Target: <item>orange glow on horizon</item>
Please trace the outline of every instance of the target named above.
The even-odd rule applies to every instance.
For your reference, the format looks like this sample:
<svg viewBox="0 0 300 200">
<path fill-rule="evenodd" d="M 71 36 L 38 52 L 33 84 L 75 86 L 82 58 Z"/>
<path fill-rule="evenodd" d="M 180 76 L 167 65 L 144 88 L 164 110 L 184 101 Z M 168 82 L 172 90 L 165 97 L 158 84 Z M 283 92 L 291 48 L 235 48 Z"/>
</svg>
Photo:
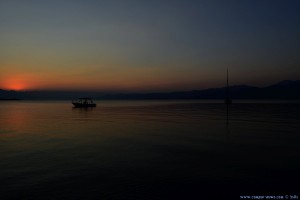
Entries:
<svg viewBox="0 0 300 200">
<path fill-rule="evenodd" d="M 115 70 L 117 67 L 112 66 L 112 72 L 110 68 L 98 68 L 93 66 L 84 68 L 76 67 L 73 71 L 61 70 L 44 70 L 39 71 L 27 70 L 30 67 L 15 65 L 7 65 L 5 69 L 4 73 L 0 74 L 0 89 L 20 91 L 57 90 L 88 91 L 163 91 L 184 90 L 197 89 L 206 85 L 204 77 L 200 82 L 197 73 L 190 73 L 190 70 L 185 75 L 182 70 L 178 70 L 173 73 L 169 73 L 172 68 L 171 66 L 162 66 L 150 68 L 135 68 L 125 67 L 119 70 Z M 27 69 L 25 70 L 17 70 L 17 68 Z"/>
<path fill-rule="evenodd" d="M 28 85 L 27 87 L 26 82 L 23 78 L 17 77 L 19 78 L 7 78 L 7 79 L 2 81 L 1 84 L 0 88 L 2 88 L 8 90 L 12 90 L 19 91 L 27 89 Z"/>
<path fill-rule="evenodd" d="M 17 83 L 12 83 L 7 85 L 4 89 L 12 90 L 19 91 L 26 89 L 27 88 L 23 85 L 25 84 L 19 83 L 15 82 Z"/>
<path fill-rule="evenodd" d="M 41 78 L 34 75 L 29 76 L 19 75 L 20 76 L 9 77 L 5 77 L 5 79 L 0 80 L 0 88 L 7 90 L 21 91 L 44 90 L 68 90 L 91 91 L 111 90 L 130 91 L 139 91 L 148 90 L 152 91 L 161 90 L 174 90 L 174 88 L 180 89 L 191 88 L 197 88 L 198 83 L 191 84 L 193 83 L 188 84 L 184 82 L 173 80 L 161 80 L 157 77 L 149 80 L 141 80 L 133 78 L 125 78 L 116 80 L 112 78 L 111 80 L 104 79 L 100 80 L 81 78 L 82 79 L 69 78 L 61 79 L 63 78 L 56 79 L 51 76 L 44 76 L 41 81 Z"/>
</svg>

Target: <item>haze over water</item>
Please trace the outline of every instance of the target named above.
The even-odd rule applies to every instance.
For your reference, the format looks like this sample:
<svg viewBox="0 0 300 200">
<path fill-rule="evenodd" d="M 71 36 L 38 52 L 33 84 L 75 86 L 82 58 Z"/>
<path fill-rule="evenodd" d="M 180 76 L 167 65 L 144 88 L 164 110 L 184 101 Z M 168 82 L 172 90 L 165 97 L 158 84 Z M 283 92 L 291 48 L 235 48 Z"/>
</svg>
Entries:
<svg viewBox="0 0 300 200">
<path fill-rule="evenodd" d="M 73 109 L 69 101 L 21 101 L 19 102 L 0 102 L 0 199 L 144 199 L 194 199 L 228 197 L 239 199 L 240 195 L 295 195 L 299 188 L 294 182 L 300 178 L 300 151 L 299 140 L 300 120 L 300 103 L 261 103 L 236 103 L 231 105 L 227 116 L 226 105 L 220 102 L 206 101 L 98 101 L 98 107 L 91 109 Z"/>
</svg>

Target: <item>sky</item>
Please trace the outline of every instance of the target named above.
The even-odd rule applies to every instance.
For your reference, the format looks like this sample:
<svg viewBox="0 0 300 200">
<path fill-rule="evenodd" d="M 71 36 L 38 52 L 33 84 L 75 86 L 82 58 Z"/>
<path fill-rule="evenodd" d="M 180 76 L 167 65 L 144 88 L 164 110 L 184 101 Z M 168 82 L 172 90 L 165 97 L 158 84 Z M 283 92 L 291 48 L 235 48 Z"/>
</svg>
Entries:
<svg viewBox="0 0 300 200">
<path fill-rule="evenodd" d="M 226 69 L 229 68 L 230 84 L 234 85 L 245 84 L 259 86 L 264 86 L 284 80 L 295 80 L 300 78 L 300 1 L 294 0 L 206 0 L 153 0 L 149 1 L 135 0 L 0 0 L 0 88 L 15 90 L 43 90 L 118 91 L 168 91 L 202 89 L 214 87 L 223 87 L 226 81 Z"/>
</svg>

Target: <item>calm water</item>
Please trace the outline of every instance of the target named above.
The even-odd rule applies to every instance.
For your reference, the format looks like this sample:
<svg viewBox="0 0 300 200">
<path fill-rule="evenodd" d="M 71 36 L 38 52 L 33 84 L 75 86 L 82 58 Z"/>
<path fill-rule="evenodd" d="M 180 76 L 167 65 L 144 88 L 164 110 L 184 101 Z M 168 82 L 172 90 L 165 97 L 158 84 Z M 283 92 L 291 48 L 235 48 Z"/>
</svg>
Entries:
<svg viewBox="0 0 300 200">
<path fill-rule="evenodd" d="M 0 199 L 132 199 L 212 199 L 223 196 L 239 199 L 239 195 L 298 195 L 300 172 L 300 103 L 268 103 L 238 103 L 231 105 L 227 116 L 226 105 L 216 102 L 186 101 L 98 101 L 98 107 L 91 109 L 72 108 L 70 102 L 65 101 L 51 102 L 0 102 Z"/>
</svg>

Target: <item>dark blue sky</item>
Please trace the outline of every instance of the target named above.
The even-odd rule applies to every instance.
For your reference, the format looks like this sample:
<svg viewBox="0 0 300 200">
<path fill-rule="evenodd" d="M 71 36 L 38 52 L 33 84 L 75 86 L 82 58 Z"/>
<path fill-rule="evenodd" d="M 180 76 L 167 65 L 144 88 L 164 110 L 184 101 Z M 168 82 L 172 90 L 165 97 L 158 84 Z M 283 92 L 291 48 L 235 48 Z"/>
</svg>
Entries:
<svg viewBox="0 0 300 200">
<path fill-rule="evenodd" d="M 0 0 L 0 88 L 21 89 L 84 89 L 91 88 L 95 90 L 160 90 L 195 89 L 223 86 L 227 66 L 230 70 L 230 79 L 233 84 L 267 85 L 285 79 L 300 79 L 300 2 L 295 0 L 209 1 L 128 1 L 124 0 L 116 1 L 76 0 L 62 1 L 30 1 Z"/>
</svg>

